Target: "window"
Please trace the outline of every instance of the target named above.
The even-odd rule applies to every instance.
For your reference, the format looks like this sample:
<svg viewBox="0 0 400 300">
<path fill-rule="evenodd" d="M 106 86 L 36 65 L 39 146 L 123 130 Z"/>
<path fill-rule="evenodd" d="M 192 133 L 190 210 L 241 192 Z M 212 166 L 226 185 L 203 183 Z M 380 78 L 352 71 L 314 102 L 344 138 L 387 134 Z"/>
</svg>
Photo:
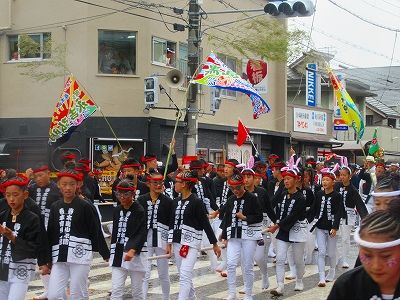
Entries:
<svg viewBox="0 0 400 300">
<path fill-rule="evenodd" d="M 396 128 L 396 119 L 388 118 L 388 126 L 393 127 L 391 128 Z"/>
<path fill-rule="evenodd" d="M 373 126 L 373 115 L 366 115 L 366 126 Z"/>
<path fill-rule="evenodd" d="M 236 58 L 227 56 L 222 54 L 217 54 L 218 58 L 227 65 L 227 67 L 231 69 L 232 71 L 237 72 L 237 63 Z M 221 95 L 224 96 L 232 97 L 236 98 L 236 91 L 234 91 L 222 89 L 221 91 Z"/>
<path fill-rule="evenodd" d="M 136 38 L 137 34 L 136 32 L 122 31 L 99 30 L 98 37 L 98 72 L 105 74 L 125 74 L 129 75 L 136 74 Z"/>
<path fill-rule="evenodd" d="M 153 37 L 153 42 L 152 40 L 153 48 L 153 62 L 159 63 L 168 66 L 175 67 L 176 65 L 176 43 L 162 39 Z"/>
<path fill-rule="evenodd" d="M 39 33 L 37 34 L 8 35 L 9 47 L 9 61 L 28 60 L 36 60 L 47 59 L 51 57 L 51 33 Z"/>
<path fill-rule="evenodd" d="M 188 67 L 188 45 L 183 43 L 179 43 L 179 57 L 178 68 L 182 73 L 185 77 L 185 81 L 184 81 L 183 85 L 185 88 L 188 87 L 189 80 Z"/>
</svg>

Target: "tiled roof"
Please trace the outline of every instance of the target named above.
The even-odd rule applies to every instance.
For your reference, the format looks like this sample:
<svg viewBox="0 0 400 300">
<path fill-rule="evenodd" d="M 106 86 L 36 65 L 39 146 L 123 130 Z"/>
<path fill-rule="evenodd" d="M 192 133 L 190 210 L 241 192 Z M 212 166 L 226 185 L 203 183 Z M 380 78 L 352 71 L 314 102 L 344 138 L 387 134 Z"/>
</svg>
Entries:
<svg viewBox="0 0 400 300">
<path fill-rule="evenodd" d="M 374 98 L 367 98 L 366 100 L 366 104 L 369 106 L 374 108 L 380 112 L 388 117 L 391 117 L 400 118 L 400 113 L 389 107 L 383 103 L 378 100 Z"/>
</svg>

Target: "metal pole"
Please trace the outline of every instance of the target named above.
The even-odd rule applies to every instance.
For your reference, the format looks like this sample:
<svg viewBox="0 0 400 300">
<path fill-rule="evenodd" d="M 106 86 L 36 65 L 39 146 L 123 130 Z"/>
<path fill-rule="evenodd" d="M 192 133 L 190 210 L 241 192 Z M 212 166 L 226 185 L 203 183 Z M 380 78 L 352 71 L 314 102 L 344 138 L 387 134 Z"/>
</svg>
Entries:
<svg viewBox="0 0 400 300">
<path fill-rule="evenodd" d="M 199 21 L 200 17 L 200 7 L 197 0 L 190 0 L 189 7 L 189 13 L 188 48 L 188 71 L 191 78 L 193 77 L 198 68 L 199 63 L 200 51 Z M 192 84 L 190 83 L 188 88 L 187 99 L 187 110 L 186 119 L 187 123 L 186 140 L 186 155 L 196 155 L 198 135 L 198 107 L 197 98 L 198 88 L 197 84 Z"/>
</svg>

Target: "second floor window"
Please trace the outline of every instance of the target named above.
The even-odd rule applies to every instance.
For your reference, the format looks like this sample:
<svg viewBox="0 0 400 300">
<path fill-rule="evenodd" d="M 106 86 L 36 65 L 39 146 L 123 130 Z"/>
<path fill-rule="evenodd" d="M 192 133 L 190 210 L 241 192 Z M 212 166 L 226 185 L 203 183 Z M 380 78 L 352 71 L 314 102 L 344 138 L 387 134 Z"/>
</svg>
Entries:
<svg viewBox="0 0 400 300">
<path fill-rule="evenodd" d="M 159 38 L 153 37 L 152 42 L 152 52 L 153 50 L 152 60 L 153 62 L 162 64 L 168 66 L 175 67 L 176 65 L 176 42 L 169 41 Z"/>
<path fill-rule="evenodd" d="M 33 34 L 10 35 L 8 36 L 9 50 L 9 61 L 20 61 L 18 60 L 26 61 L 47 59 L 51 57 L 51 33 L 37 33 Z"/>
<path fill-rule="evenodd" d="M 98 72 L 105 74 L 121 74 L 131 75 L 136 74 L 136 32 L 122 31 L 99 30 L 98 35 Z"/>
</svg>

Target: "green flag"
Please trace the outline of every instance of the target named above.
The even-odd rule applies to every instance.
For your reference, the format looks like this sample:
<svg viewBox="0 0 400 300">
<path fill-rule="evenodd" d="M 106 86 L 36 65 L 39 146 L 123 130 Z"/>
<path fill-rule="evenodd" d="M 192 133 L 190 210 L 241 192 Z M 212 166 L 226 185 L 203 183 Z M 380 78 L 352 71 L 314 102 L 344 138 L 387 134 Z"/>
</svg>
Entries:
<svg viewBox="0 0 400 300">
<path fill-rule="evenodd" d="M 380 148 L 377 140 L 377 129 L 375 129 L 373 136 L 373 138 L 371 142 L 371 144 L 369 148 L 368 154 L 373 156 L 379 149 Z"/>
</svg>

